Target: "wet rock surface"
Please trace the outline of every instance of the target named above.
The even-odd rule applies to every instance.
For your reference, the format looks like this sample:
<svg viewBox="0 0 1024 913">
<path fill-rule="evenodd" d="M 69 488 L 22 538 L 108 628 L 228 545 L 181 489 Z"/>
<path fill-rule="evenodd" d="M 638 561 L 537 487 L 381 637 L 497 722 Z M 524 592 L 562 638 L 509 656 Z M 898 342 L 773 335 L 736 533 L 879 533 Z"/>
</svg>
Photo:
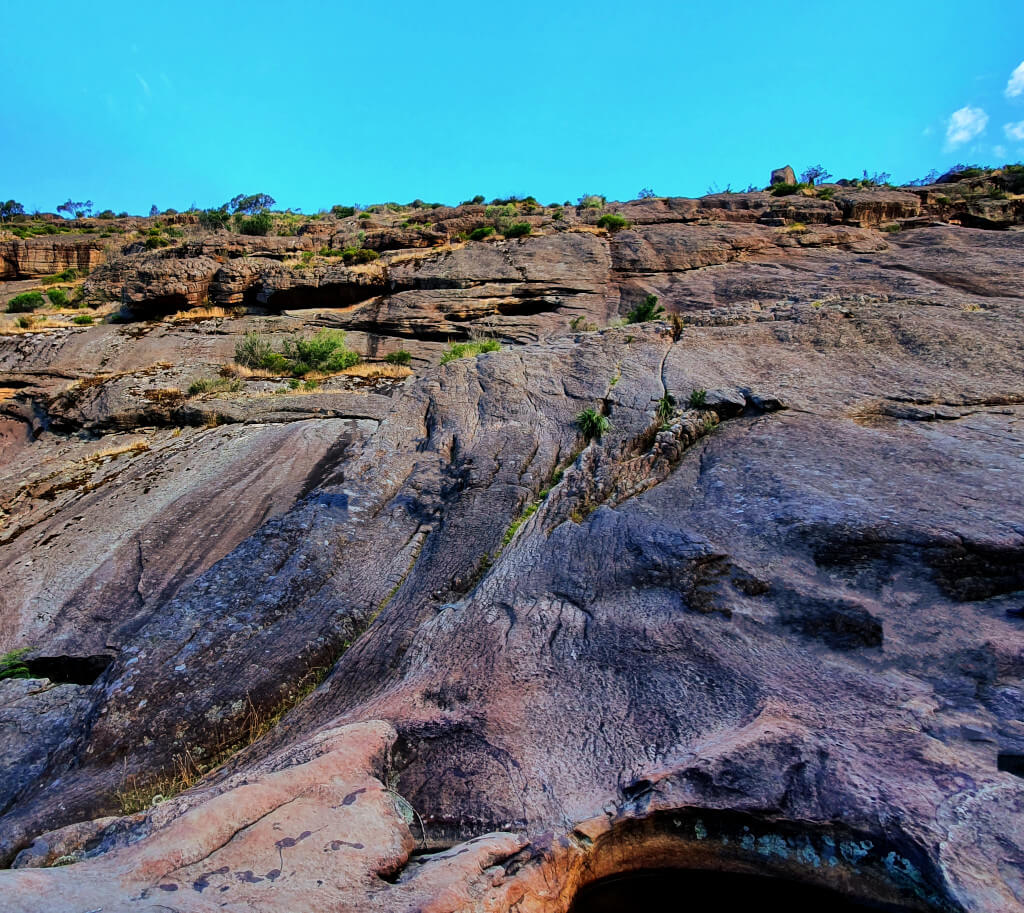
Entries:
<svg viewBox="0 0 1024 913">
<path fill-rule="evenodd" d="M 567 911 L 586 885 L 627 872 L 684 868 L 766 874 L 895 909 L 1000 912 L 1024 909 L 1024 764 L 1024 527 L 1024 335 L 1020 289 L 1024 233 L 945 225 L 882 233 L 874 225 L 932 214 L 927 193 L 845 190 L 830 200 L 754 193 L 612 205 L 634 224 L 613 234 L 594 228 L 590 212 L 533 213 L 537 237 L 462 242 L 454 237 L 487 216 L 484 206 L 432 209 L 408 227 L 380 212 L 362 221 L 381 259 L 359 266 L 288 259 L 356 235 L 356 219 L 284 239 L 187 239 L 178 258 L 141 254 L 88 280 L 122 285 L 140 309 L 135 322 L 0 338 L 0 518 L 0 651 L 22 648 L 34 678 L 0 681 L 0 859 L 0 910 L 150 909 Z M 191 382 L 220 375 L 246 331 L 279 340 L 334 326 L 371 362 L 401 348 L 410 352 L 411 378 L 328 377 L 317 390 L 290 390 L 279 378 L 245 377 L 232 392 L 189 396 Z M 188 322 L 157 318 L 168 295 L 203 294 L 247 311 Z M 446 344 L 487 331 L 501 350 L 438 364 Z M 614 325 L 650 293 L 677 319 Z M 608 431 L 586 441 L 575 419 L 587 407 L 608 417 Z"/>
</svg>

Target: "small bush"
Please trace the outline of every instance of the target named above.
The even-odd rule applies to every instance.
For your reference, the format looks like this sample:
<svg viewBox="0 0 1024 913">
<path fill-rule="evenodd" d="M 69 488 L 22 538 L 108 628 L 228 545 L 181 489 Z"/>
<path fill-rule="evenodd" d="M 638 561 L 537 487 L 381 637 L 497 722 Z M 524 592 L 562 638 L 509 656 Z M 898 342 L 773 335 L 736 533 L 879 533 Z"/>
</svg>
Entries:
<svg viewBox="0 0 1024 913">
<path fill-rule="evenodd" d="M 145 239 L 144 246 L 146 250 L 153 250 L 169 246 L 171 242 L 159 234 L 152 234 Z"/>
<path fill-rule="evenodd" d="M 46 294 L 51 304 L 56 307 L 61 308 L 68 306 L 68 298 L 65 289 L 61 288 L 53 288 L 48 290 Z"/>
<path fill-rule="evenodd" d="M 503 232 L 506 238 L 515 238 L 530 235 L 533 230 L 529 222 L 514 222 L 506 227 Z"/>
<path fill-rule="evenodd" d="M 692 390 L 688 400 L 690 408 L 695 409 L 703 408 L 706 403 L 706 399 L 707 391 L 704 389 L 695 389 Z"/>
<path fill-rule="evenodd" d="M 93 324 L 94 320 L 93 316 L 89 314 L 79 314 L 74 316 L 73 321 L 76 325 L 89 325 Z"/>
<path fill-rule="evenodd" d="M 59 273 L 46 276 L 39 280 L 45 285 L 55 284 L 61 282 L 70 282 L 76 280 L 79 276 L 78 270 L 72 268 L 68 268 Z"/>
<path fill-rule="evenodd" d="M 357 364 L 360 360 L 359 354 L 347 348 L 343 331 L 324 328 L 308 339 L 286 340 L 281 355 L 291 363 L 292 373 L 299 377 L 311 371 L 336 372 Z"/>
<path fill-rule="evenodd" d="M 665 315 L 665 309 L 658 302 L 658 296 L 649 293 L 643 301 L 630 310 L 627 316 L 627 323 L 641 323 L 657 319 Z"/>
<path fill-rule="evenodd" d="M 235 351 L 235 362 L 245 367 L 254 368 L 262 368 L 268 357 L 275 354 L 270 341 L 264 336 L 257 332 L 248 332 L 242 340 L 237 343 Z"/>
<path fill-rule="evenodd" d="M 200 212 L 199 221 L 201 226 L 211 230 L 215 230 L 227 228 L 230 223 L 231 215 L 224 209 L 212 209 Z"/>
<path fill-rule="evenodd" d="M 273 218 L 269 212 L 264 211 L 250 217 L 240 217 L 236 215 L 236 224 L 240 233 L 252 236 L 266 236 L 270 231 L 273 225 Z"/>
<path fill-rule="evenodd" d="M 474 241 L 481 241 L 490 236 L 495 234 L 495 228 L 491 226 L 478 228 L 469 233 L 468 239 Z"/>
<path fill-rule="evenodd" d="M 605 195 L 593 194 L 585 194 L 578 198 L 578 204 L 580 208 L 601 208 L 605 205 L 606 199 Z"/>
<path fill-rule="evenodd" d="M 351 206 L 346 206 L 336 205 L 332 207 L 331 211 L 333 215 L 339 218 L 343 218 L 350 217 L 355 214 L 355 208 Z"/>
<path fill-rule="evenodd" d="M 36 291 L 21 293 L 8 301 L 6 309 L 8 313 L 29 313 L 44 305 L 43 293 Z"/>
<path fill-rule="evenodd" d="M 20 648 L 0 655 L 0 679 L 31 678 L 32 676 L 30 671 L 23 661 L 25 655 L 30 652 L 30 648 Z"/>
<path fill-rule="evenodd" d="M 243 389 L 244 384 L 241 380 L 224 377 L 204 378 L 196 380 L 189 386 L 187 394 L 191 397 L 209 393 L 232 392 L 238 392 Z"/>
<path fill-rule="evenodd" d="M 371 214 L 367 212 L 361 212 L 358 217 L 361 220 L 368 220 L 372 218 Z"/>
<path fill-rule="evenodd" d="M 607 417 L 593 408 L 588 408 L 578 413 L 575 420 L 578 427 L 586 440 L 599 439 L 610 428 L 610 423 Z"/>
<path fill-rule="evenodd" d="M 832 200 L 835 192 L 835 187 L 825 187 L 817 190 L 817 194 L 818 198 L 826 200 Z"/>
<path fill-rule="evenodd" d="M 494 339 L 475 341 L 463 343 L 451 343 L 439 360 L 442 365 L 461 358 L 474 357 L 483 353 L 496 351 L 500 349 L 500 343 Z"/>
<path fill-rule="evenodd" d="M 20 314 L 16 320 L 16 325 L 22 329 L 29 329 L 40 319 L 33 315 L 29 314 Z"/>
<path fill-rule="evenodd" d="M 628 228 L 632 225 L 627 219 L 620 215 L 615 213 L 606 213 L 598 220 L 597 225 L 600 228 L 605 228 L 612 232 Z"/>
<path fill-rule="evenodd" d="M 385 361 L 390 364 L 405 366 L 409 365 L 411 361 L 411 353 L 403 349 L 401 349 L 394 352 L 390 353 L 385 357 Z"/>
</svg>

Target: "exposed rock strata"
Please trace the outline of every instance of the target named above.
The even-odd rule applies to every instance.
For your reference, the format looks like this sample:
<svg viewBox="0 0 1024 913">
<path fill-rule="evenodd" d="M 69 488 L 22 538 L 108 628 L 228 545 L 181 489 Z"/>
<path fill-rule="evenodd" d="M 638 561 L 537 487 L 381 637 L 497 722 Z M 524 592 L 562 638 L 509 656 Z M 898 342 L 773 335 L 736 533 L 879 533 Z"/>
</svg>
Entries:
<svg viewBox="0 0 1024 913">
<path fill-rule="evenodd" d="M 732 193 L 697 201 L 647 200 L 624 205 L 635 226 L 612 234 L 555 228 L 539 237 L 391 251 L 371 265 L 294 270 L 272 257 L 202 262 L 212 292 L 273 311 L 277 296 L 366 287 L 375 295 L 302 317 L 250 316 L 186 326 L 133 324 L 8 340 L 0 356 L 11 386 L 2 406 L 4 545 L 0 567 L 0 650 L 29 645 L 28 659 L 108 656 L 93 684 L 4 681 L 1 857 L 21 867 L 0 874 L 0 909 L 49 910 L 58 896 L 75 909 L 294 909 L 567 911 L 578 888 L 609 874 L 664 865 L 767 872 L 907 909 L 999 913 L 1024 909 L 1019 873 L 1024 865 L 1024 635 L 1021 432 L 1024 415 L 1022 301 L 1014 280 L 1024 265 L 1024 234 L 944 226 L 885 234 L 864 226 L 922 216 L 917 197 L 850 195 L 849 213 L 795 230 L 771 222 L 804 198 Z M 257 327 L 275 337 L 322 322 L 345 327 L 363 354 L 412 347 L 418 376 L 399 385 L 277 396 L 250 379 L 239 392 L 188 404 L 232 424 L 174 431 L 183 403 L 153 402 L 154 391 L 178 388 L 229 361 L 240 334 Z M 117 792 L 174 773 L 184 758 L 210 756 L 288 705 L 302 684 L 324 677 L 318 689 L 192 789 L 140 813 L 121 815 Z M 505 339 L 503 350 L 438 366 L 441 345 L 477 326 Z M 686 323 L 607 326 L 651 292 Z M 591 406 L 611 420 L 601 441 L 584 441 L 574 417 Z M 76 864 L 40 869 L 58 850 Z"/>
</svg>

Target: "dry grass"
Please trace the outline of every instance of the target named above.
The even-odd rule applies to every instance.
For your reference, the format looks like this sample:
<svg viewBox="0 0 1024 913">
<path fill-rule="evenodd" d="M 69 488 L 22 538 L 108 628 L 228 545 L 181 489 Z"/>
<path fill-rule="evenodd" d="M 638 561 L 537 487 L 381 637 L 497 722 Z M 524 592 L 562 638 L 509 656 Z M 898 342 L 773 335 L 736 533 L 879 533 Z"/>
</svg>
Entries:
<svg viewBox="0 0 1024 913">
<path fill-rule="evenodd" d="M 136 441 L 131 443 L 102 450 L 92 454 L 84 458 L 83 462 L 99 462 L 108 458 L 115 458 L 128 453 L 138 453 L 147 451 L 151 448 L 147 441 Z"/>
<path fill-rule="evenodd" d="M 234 363 L 230 363 L 220 367 L 218 371 L 221 377 L 234 377 L 244 379 L 277 379 L 281 376 L 262 368 L 254 369 Z"/>
<path fill-rule="evenodd" d="M 55 321 L 47 317 L 34 319 L 29 326 L 25 327 L 19 326 L 14 319 L 0 321 L 0 335 L 19 335 L 69 327 L 68 323 Z"/>
<path fill-rule="evenodd" d="M 339 374 L 367 378 L 404 378 L 412 375 L 413 371 L 408 366 L 377 362 L 361 362 L 351 367 L 343 370 Z"/>
<path fill-rule="evenodd" d="M 244 313 L 244 309 L 226 308 L 215 306 L 205 306 L 177 312 L 168 318 L 170 322 L 187 322 L 215 318 L 228 318 L 240 316 L 240 313 Z"/>
</svg>

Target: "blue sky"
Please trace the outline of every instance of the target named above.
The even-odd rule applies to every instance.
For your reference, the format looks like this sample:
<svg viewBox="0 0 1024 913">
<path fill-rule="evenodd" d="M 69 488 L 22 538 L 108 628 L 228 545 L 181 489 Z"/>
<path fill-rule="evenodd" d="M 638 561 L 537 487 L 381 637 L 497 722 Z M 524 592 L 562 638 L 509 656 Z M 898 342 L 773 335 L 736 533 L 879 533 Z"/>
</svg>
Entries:
<svg viewBox="0 0 1024 913">
<path fill-rule="evenodd" d="M 663 195 L 701 195 L 710 188 L 765 183 L 773 166 L 823 164 L 838 177 L 885 170 L 904 181 L 959 162 L 999 163 L 1024 159 L 1024 20 L 1022 0 L 974 0 L 968 8 L 915 0 L 826 4 L 789 1 L 702 3 L 586 0 L 335 3 L 51 2 L 0 0 L 4 102 L 0 123 L 0 195 L 49 212 L 69 196 L 119 211 L 216 206 L 237 193 L 268 192 L 280 205 L 310 212 L 330 205 L 414 199 L 454 203 L 474 195 L 534 194 L 543 202 L 565 201 L 590 192 L 626 200 L 646 186 Z"/>
</svg>

